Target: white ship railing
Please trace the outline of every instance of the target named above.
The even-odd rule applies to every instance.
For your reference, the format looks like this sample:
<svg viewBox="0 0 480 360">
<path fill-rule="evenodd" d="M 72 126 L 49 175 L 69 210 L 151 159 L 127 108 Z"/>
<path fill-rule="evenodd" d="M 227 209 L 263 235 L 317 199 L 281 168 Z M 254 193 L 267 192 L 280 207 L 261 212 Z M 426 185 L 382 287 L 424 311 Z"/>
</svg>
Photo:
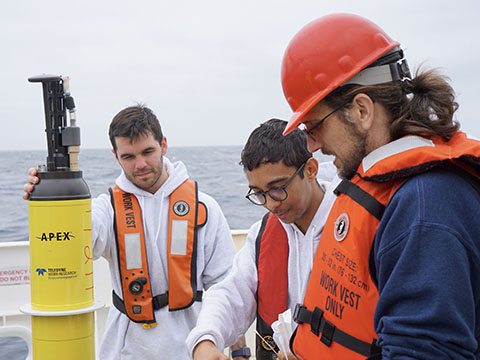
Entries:
<svg viewBox="0 0 480 360">
<path fill-rule="evenodd" d="M 0 242 L 0 337 L 16 337 L 24 340 L 28 349 L 26 360 L 32 360 L 31 320 L 29 315 L 24 314 L 19 310 L 22 305 L 30 303 L 29 263 L 29 241 L 19 242 Z M 98 352 L 98 345 L 101 338 L 111 302 L 111 291 L 109 267 L 107 261 L 102 258 L 94 261 L 94 291 L 96 301 L 104 302 L 105 306 L 95 312 L 95 331 L 96 351 Z M 237 252 L 242 247 L 245 241 L 247 230 L 231 230 Z M 247 344 L 254 350 L 254 333 L 253 328 L 247 334 Z M 0 354 L 3 352 L 0 346 Z"/>
</svg>

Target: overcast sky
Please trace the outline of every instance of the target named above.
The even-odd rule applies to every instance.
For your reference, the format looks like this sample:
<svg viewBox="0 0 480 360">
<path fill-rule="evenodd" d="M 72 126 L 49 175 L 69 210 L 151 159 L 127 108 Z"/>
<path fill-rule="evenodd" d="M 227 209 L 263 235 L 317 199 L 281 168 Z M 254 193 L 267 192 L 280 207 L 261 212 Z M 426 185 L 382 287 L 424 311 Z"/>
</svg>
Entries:
<svg viewBox="0 0 480 360">
<path fill-rule="evenodd" d="M 2 75 L 0 90 L 0 150 L 46 149 L 41 85 L 27 82 L 28 77 L 44 73 L 69 76 L 77 108 L 77 116 L 82 135 L 82 148 L 109 148 L 108 125 L 113 116 L 124 107 L 140 102 L 152 108 L 159 118 L 170 146 L 243 145 L 250 132 L 261 122 L 273 117 L 286 119 L 292 114 L 283 96 L 280 81 L 280 67 L 285 48 L 297 31 L 310 21 L 332 12 L 347 12 L 367 17 L 379 25 L 404 47 L 411 69 L 422 63 L 429 67 L 438 67 L 449 77 L 457 93 L 460 108 L 456 115 L 464 130 L 480 138 L 480 118 L 476 108 L 480 78 L 480 0 L 405 0 L 401 1 L 369 0 L 240 0 L 189 0 L 124 1 L 120 0 L 30 0 L 3 1 L 0 10 L 0 67 Z"/>
</svg>

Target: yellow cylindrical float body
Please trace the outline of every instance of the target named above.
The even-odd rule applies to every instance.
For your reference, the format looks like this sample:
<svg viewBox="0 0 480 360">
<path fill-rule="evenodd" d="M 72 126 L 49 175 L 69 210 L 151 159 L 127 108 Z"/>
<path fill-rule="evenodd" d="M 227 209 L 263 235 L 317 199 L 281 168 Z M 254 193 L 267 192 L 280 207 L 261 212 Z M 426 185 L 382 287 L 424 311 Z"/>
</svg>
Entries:
<svg viewBox="0 0 480 360">
<path fill-rule="evenodd" d="M 85 314 L 64 316 L 32 316 L 33 359 L 48 360 L 83 360 L 95 358 L 94 337 L 94 312 L 90 312 Z"/>
<path fill-rule="evenodd" d="M 78 165 L 78 157 L 80 142 L 80 128 L 76 125 L 75 104 L 70 94 L 68 77 L 44 74 L 27 79 L 31 82 L 42 83 L 43 90 L 48 154 L 46 165 L 39 166 L 37 173 L 38 182 L 29 197 L 30 286 L 31 290 L 31 303 L 20 309 L 24 312 L 32 316 L 33 360 L 95 360 L 94 340 L 94 311 L 98 308 L 94 302 L 93 285 L 93 270 L 91 216 L 91 194 Z"/>
<path fill-rule="evenodd" d="M 33 360 L 91 360 L 95 359 L 94 338 L 94 317 L 93 270 L 91 223 L 91 198 L 89 190 L 82 177 L 82 171 L 38 172 L 39 181 L 29 199 L 30 253 L 31 292 L 31 301 Z"/>
<path fill-rule="evenodd" d="M 93 305 L 93 277 L 90 198 L 79 200 L 45 201 L 29 201 L 30 235 L 31 301 L 32 309 L 47 311 L 59 311 L 80 309 Z"/>
</svg>

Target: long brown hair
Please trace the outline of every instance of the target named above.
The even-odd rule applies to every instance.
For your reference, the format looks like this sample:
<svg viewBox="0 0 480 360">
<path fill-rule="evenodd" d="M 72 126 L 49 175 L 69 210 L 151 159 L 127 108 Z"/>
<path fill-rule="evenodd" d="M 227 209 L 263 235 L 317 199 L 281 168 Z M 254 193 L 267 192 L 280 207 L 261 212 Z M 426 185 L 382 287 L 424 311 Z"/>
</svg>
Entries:
<svg viewBox="0 0 480 360">
<path fill-rule="evenodd" d="M 439 135 L 448 140 L 461 125 L 452 117 L 459 106 L 455 100 L 455 92 L 448 82 L 448 78 L 438 73 L 437 70 L 431 69 L 423 72 L 419 69 L 413 79 L 368 86 L 348 85 L 340 87 L 328 95 L 324 100 L 329 107 L 334 108 L 358 94 L 363 93 L 367 94 L 373 101 L 377 101 L 384 106 L 391 119 L 390 133 L 391 139 L 395 140 L 408 134 L 425 135 L 429 136 Z"/>
</svg>

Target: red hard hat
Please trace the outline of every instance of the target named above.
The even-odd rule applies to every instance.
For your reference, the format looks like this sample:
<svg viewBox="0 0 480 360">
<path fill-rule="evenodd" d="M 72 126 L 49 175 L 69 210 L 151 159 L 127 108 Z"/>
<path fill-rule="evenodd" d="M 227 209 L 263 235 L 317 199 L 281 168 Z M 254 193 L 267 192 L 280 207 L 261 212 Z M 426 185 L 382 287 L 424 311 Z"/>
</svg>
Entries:
<svg viewBox="0 0 480 360">
<path fill-rule="evenodd" d="M 380 57 L 400 44 L 391 39 L 380 27 L 368 20 L 357 15 L 345 14 L 332 14 L 320 18 L 308 24 L 299 31 L 290 42 L 285 52 L 282 64 L 282 85 L 285 97 L 294 112 L 283 134 L 291 132 L 300 124 L 303 116 L 328 94 Z"/>
</svg>

